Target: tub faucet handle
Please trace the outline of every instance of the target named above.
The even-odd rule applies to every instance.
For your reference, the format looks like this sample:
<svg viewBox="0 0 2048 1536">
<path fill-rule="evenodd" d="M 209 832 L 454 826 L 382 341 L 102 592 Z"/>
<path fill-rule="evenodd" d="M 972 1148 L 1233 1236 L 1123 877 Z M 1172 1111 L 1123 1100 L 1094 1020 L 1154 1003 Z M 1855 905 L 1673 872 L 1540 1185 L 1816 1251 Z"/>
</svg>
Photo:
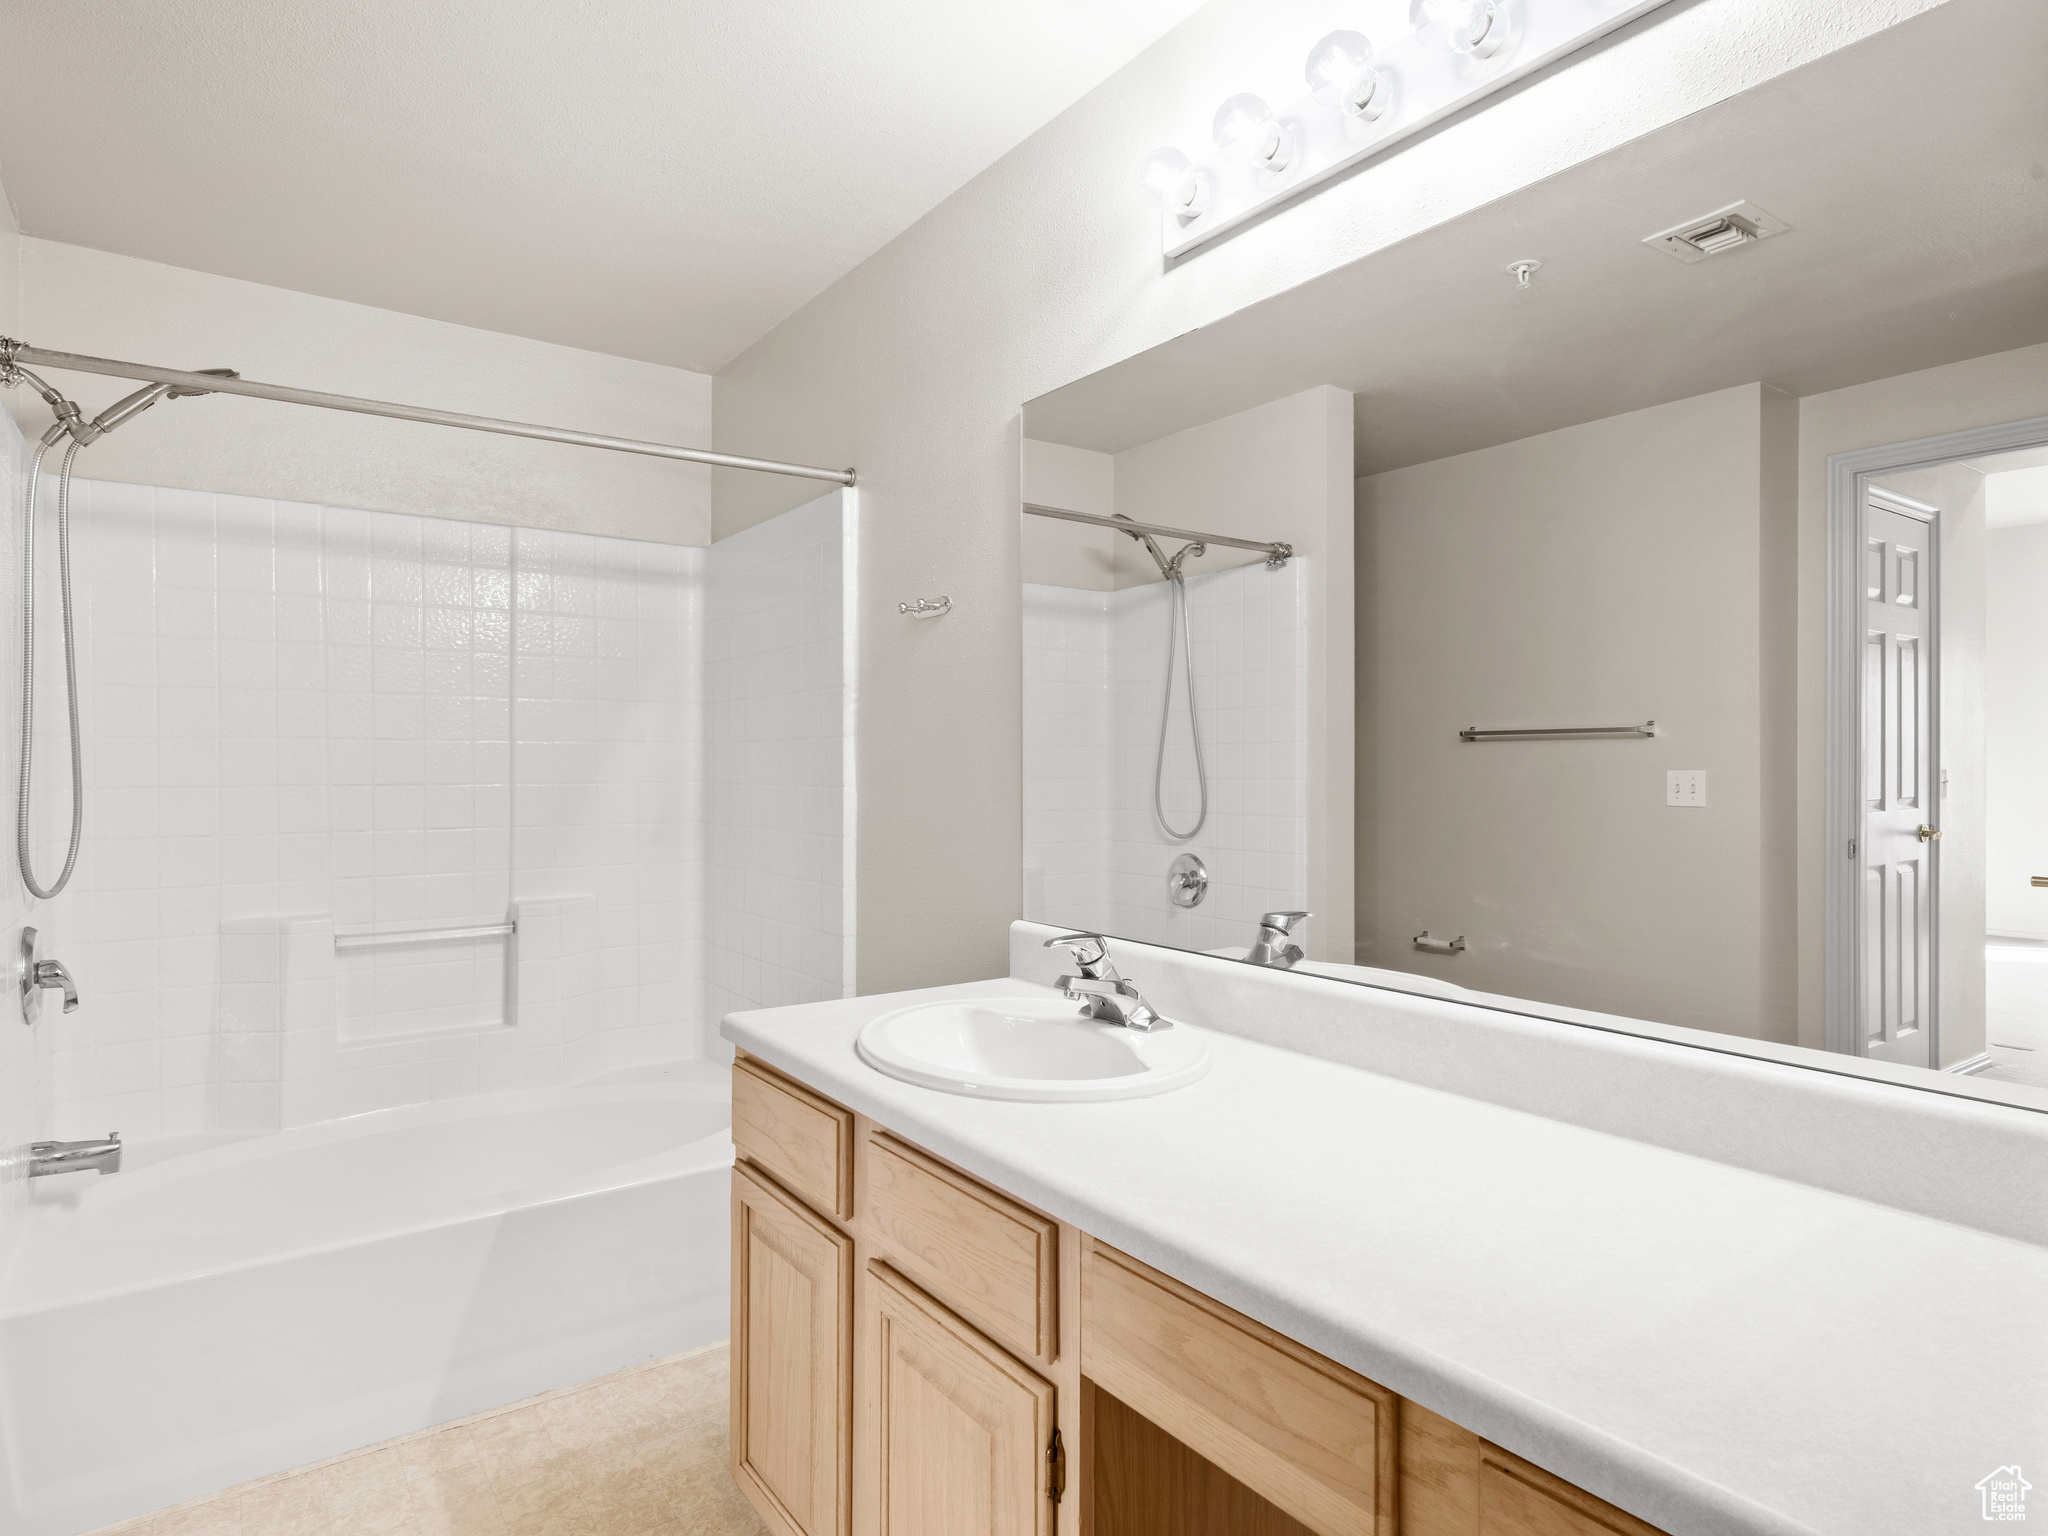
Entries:
<svg viewBox="0 0 2048 1536">
<path fill-rule="evenodd" d="M 26 926 L 22 929 L 19 980 L 23 1021 L 32 1026 L 39 1016 L 41 990 L 59 989 L 63 997 L 62 1012 L 69 1014 L 79 1006 L 79 995 L 74 981 L 65 964 L 40 957 L 38 929 Z"/>
</svg>

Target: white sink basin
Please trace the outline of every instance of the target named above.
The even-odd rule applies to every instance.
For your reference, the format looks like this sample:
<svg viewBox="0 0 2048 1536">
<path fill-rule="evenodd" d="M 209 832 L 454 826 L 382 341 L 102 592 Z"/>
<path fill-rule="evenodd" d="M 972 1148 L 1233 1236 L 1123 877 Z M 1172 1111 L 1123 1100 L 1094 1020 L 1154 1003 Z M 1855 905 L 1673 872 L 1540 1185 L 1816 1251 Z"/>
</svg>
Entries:
<svg viewBox="0 0 2048 1536">
<path fill-rule="evenodd" d="M 1076 1004 L 1061 998 L 1019 996 L 922 1004 L 883 1015 L 864 1027 L 857 1038 L 857 1051 L 870 1066 L 901 1080 L 957 1094 L 1018 1101 L 1067 1102 L 1124 1099 L 1163 1093 L 1197 1080 L 1209 1069 L 1209 1050 L 1199 1034 L 1183 1025 L 1143 1032 L 1082 1017 Z"/>
</svg>

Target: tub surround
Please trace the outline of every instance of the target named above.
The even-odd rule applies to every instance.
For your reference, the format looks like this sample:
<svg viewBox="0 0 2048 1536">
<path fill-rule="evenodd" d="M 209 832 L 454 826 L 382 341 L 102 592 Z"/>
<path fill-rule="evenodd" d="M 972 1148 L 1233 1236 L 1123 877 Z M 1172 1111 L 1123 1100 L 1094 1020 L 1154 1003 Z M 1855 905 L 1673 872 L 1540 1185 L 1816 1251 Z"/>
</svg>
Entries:
<svg viewBox="0 0 2048 1536">
<path fill-rule="evenodd" d="M 0 1527 L 13 1536 L 64 1536 L 723 1338 L 727 1332 L 725 1216 L 729 1097 L 724 1067 L 691 1061 L 635 1069 L 578 1086 L 502 1093 L 392 1109 L 163 1156 L 144 1155 L 117 1179 L 79 1173 L 36 1181 L 16 1262 L 0 1282 L 0 1443 L 14 1474 L 0 1490 Z"/>
<path fill-rule="evenodd" d="M 869 1019 L 917 1000 L 1017 995 L 1048 983 L 1058 961 L 1039 947 L 1052 930 L 1017 924 L 1010 979 L 729 1016 L 722 1029 L 738 1048 L 910 1143 L 1676 1536 L 1729 1532 L 1926 1533 L 1975 1517 L 1975 1481 L 2048 1440 L 2048 1332 L 2036 1303 L 2048 1290 L 2048 1235 L 2035 1193 L 2048 1162 L 2048 1114 L 1667 1044 L 1654 1030 L 1622 1035 L 1119 942 L 1118 963 L 1164 1013 L 1212 1033 L 1213 1071 L 1182 1091 L 1115 1104 L 986 1103 L 894 1081 L 860 1062 L 853 1039 Z"/>
</svg>

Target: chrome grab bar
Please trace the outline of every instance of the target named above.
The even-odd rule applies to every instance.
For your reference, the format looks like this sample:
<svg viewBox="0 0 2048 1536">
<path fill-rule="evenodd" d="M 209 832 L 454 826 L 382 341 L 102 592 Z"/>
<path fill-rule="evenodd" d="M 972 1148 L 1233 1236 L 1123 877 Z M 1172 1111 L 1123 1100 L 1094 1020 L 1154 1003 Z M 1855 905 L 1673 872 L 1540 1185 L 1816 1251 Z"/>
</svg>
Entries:
<svg viewBox="0 0 2048 1536">
<path fill-rule="evenodd" d="M 515 935 L 517 927 L 516 922 L 419 929 L 387 930 L 360 930 L 335 933 L 336 950 L 454 941 Z"/>
</svg>

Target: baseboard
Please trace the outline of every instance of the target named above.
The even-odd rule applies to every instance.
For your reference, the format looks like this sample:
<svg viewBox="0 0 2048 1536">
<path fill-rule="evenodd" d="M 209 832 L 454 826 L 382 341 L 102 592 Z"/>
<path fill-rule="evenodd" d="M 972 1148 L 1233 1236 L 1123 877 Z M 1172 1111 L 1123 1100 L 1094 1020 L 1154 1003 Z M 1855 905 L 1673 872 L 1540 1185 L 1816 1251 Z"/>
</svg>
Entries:
<svg viewBox="0 0 2048 1536">
<path fill-rule="evenodd" d="M 1993 1058 L 1987 1050 L 1943 1069 L 1949 1073 L 1961 1075 L 1970 1075 L 1982 1072 L 1993 1065 Z"/>
</svg>

